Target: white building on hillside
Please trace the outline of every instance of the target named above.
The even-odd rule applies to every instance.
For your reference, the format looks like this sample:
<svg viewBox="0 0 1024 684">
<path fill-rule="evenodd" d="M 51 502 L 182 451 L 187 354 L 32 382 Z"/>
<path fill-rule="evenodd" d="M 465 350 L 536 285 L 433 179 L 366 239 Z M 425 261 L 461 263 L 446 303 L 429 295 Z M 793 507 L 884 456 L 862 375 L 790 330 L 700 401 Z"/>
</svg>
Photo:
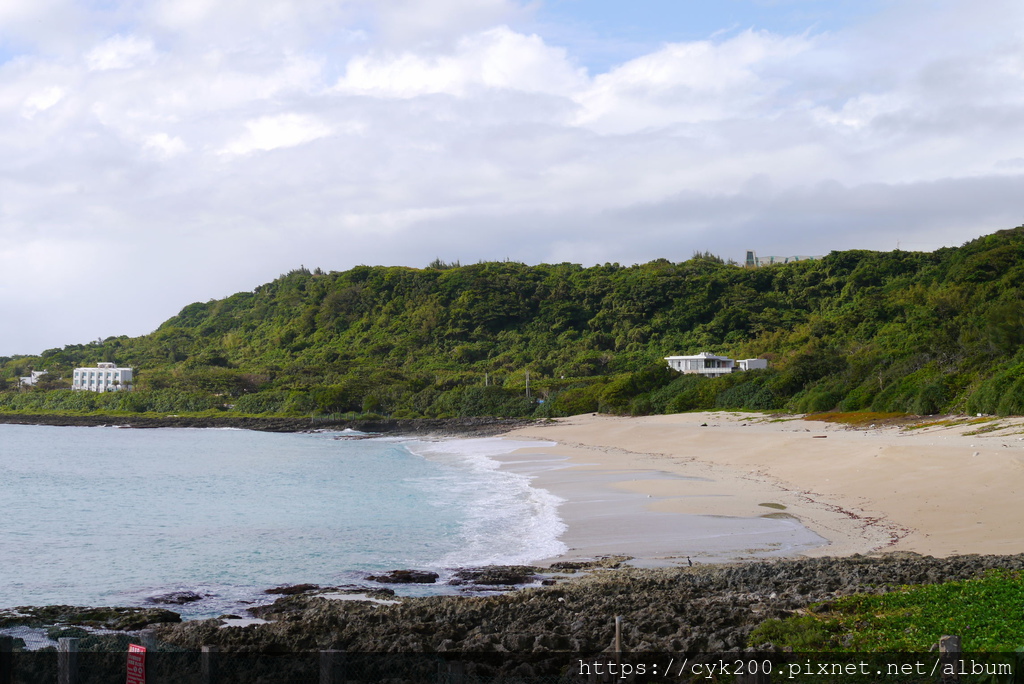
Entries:
<svg viewBox="0 0 1024 684">
<path fill-rule="evenodd" d="M 685 374 L 698 374 L 708 377 L 718 377 L 729 374 L 737 370 L 743 371 L 767 368 L 767 359 L 748 359 L 736 361 L 727 357 L 716 356 L 706 352 L 702 352 L 696 355 L 688 356 L 676 356 L 664 357 L 670 368 Z"/>
<path fill-rule="evenodd" d="M 765 369 L 768 367 L 768 363 L 767 359 L 744 359 L 736 362 L 740 370 L 745 371 L 759 369 Z"/>
<path fill-rule="evenodd" d="M 768 256 L 760 257 L 752 250 L 746 250 L 745 266 L 749 268 L 755 268 L 779 264 L 786 264 L 804 261 L 813 261 L 820 260 L 825 257 L 818 255 Z"/>
<path fill-rule="evenodd" d="M 696 355 L 688 356 L 676 356 L 664 357 L 670 368 L 685 374 L 698 374 L 710 377 L 717 377 L 731 373 L 734 368 L 734 361 L 726 357 L 716 356 L 706 352 L 702 352 Z"/>
<path fill-rule="evenodd" d="M 48 371 L 42 370 L 44 371 L 31 371 L 29 376 L 20 377 L 20 384 L 23 386 L 34 386 L 40 377 L 47 375 Z"/>
<path fill-rule="evenodd" d="M 96 367 L 75 368 L 73 378 L 72 389 L 85 390 L 101 392 L 130 390 L 133 376 L 132 368 L 119 368 L 113 363 L 98 363 Z"/>
</svg>

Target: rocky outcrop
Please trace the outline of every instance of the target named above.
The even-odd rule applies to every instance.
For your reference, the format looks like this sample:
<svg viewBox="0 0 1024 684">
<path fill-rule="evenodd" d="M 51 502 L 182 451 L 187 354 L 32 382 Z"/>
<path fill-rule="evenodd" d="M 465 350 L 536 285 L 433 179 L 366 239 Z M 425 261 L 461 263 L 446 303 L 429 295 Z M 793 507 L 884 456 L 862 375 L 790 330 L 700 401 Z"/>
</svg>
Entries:
<svg viewBox="0 0 1024 684">
<path fill-rule="evenodd" d="M 590 570 L 600 568 L 618 568 L 624 566 L 622 565 L 633 558 L 631 556 L 621 555 L 610 555 L 600 557 L 594 560 L 559 561 L 550 564 L 549 569 L 561 572 L 575 572 L 581 570 Z"/>
<path fill-rule="evenodd" d="M 22 607 L 0 610 L 0 627 L 24 626 L 29 627 L 46 627 L 54 625 L 73 625 L 115 630 L 135 630 L 159 623 L 180 623 L 181 619 L 179 614 L 165 609 L 155 608 L 109 607 L 79 607 L 63 605 L 37 607 Z"/>
<path fill-rule="evenodd" d="M 412 570 L 407 569 L 405 570 L 394 570 L 381 575 L 371 576 L 367 576 L 367 580 L 388 584 L 428 584 L 435 583 L 439 576 L 436 572 Z"/>
<path fill-rule="evenodd" d="M 491 566 L 477 569 L 461 569 L 454 573 L 448 584 L 456 586 L 463 585 L 508 586 L 527 584 L 537 581 L 539 569 L 531 566 Z"/>
<path fill-rule="evenodd" d="M 160 628 L 161 637 L 183 647 L 196 648 L 208 644 L 242 652 L 341 649 L 353 652 L 480 652 L 509 651 L 597 653 L 607 648 L 614 637 L 614 617 L 623 617 L 623 642 L 627 650 L 676 652 L 721 651 L 746 647 L 749 631 L 768 618 L 786 616 L 813 603 L 857 592 L 882 592 L 908 583 L 928 583 L 976 577 L 993 568 L 1024 569 L 1024 556 L 967 556 L 938 559 L 910 554 L 892 554 L 876 557 L 822 558 L 686 568 L 597 570 L 548 587 L 529 588 L 501 595 L 406 598 L 397 605 L 332 601 L 312 595 L 288 596 L 259 609 L 259 616 L 272 622 L 252 627 L 219 629 L 216 621 L 198 621 Z"/>
<path fill-rule="evenodd" d="M 312 591 L 319 590 L 321 586 L 314 584 L 298 584 L 296 585 L 277 587 L 268 589 L 263 593 L 275 595 L 292 595 L 306 593 Z"/>
<path fill-rule="evenodd" d="M 147 600 L 152 603 L 174 605 L 181 605 L 202 600 L 204 596 L 195 592 L 189 591 L 178 591 L 151 597 Z"/>
</svg>

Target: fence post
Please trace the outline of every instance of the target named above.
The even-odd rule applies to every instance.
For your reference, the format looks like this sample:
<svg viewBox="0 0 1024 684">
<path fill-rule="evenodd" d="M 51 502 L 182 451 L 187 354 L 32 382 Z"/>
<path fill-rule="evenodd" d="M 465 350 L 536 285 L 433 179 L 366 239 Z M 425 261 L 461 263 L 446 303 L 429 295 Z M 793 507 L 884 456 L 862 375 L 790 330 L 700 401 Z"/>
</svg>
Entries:
<svg viewBox="0 0 1024 684">
<path fill-rule="evenodd" d="M 621 639 L 622 625 L 622 616 L 616 616 L 614 623 L 615 628 L 614 637 L 614 643 L 615 661 L 617 665 L 621 667 L 621 663 L 622 643 Z"/>
<path fill-rule="evenodd" d="M 147 656 L 151 651 L 155 651 L 157 647 L 157 642 L 155 630 L 151 629 L 144 629 L 139 632 L 139 638 L 141 645 L 147 649 Z"/>
<path fill-rule="evenodd" d="M 68 637 L 61 637 L 58 641 L 58 684 L 78 684 L 79 680 L 78 661 L 78 638 Z"/>
<path fill-rule="evenodd" d="M 345 656 L 345 651 L 341 650 L 325 650 L 320 652 L 320 673 L 319 680 L 320 684 L 343 684 L 347 679 Z"/>
<path fill-rule="evenodd" d="M 13 684 L 13 637 L 0 635 L 0 684 Z"/>
<path fill-rule="evenodd" d="M 160 678 L 156 675 L 157 669 L 156 663 L 158 656 L 156 655 L 157 643 L 156 632 L 152 629 L 139 630 L 138 635 L 140 645 L 146 649 L 144 656 L 145 676 L 145 681 L 149 684 L 155 684 Z"/>
<path fill-rule="evenodd" d="M 464 664 L 461 662 L 453 662 L 448 664 L 449 684 L 464 684 Z"/>
<path fill-rule="evenodd" d="M 201 680 L 202 684 L 216 684 L 218 677 L 218 652 L 219 650 L 217 646 L 207 646 L 205 645 L 201 647 Z"/>
</svg>

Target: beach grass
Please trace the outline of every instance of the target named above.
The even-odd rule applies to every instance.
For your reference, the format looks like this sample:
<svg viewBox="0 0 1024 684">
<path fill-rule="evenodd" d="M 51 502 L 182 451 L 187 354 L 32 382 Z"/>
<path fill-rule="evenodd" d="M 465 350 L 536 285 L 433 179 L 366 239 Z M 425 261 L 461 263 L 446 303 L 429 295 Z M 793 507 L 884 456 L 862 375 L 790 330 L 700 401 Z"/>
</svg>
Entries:
<svg viewBox="0 0 1024 684">
<path fill-rule="evenodd" d="M 751 633 L 747 643 L 760 646 L 767 642 L 801 651 L 856 652 L 926 652 L 945 635 L 961 636 L 964 652 L 1015 652 L 1024 644 L 1024 573 L 995 570 L 978 579 L 923 585 L 910 585 L 885 594 L 856 594 L 813 606 L 810 613 L 766 621 Z"/>
<path fill-rule="evenodd" d="M 822 413 L 814 413 L 804 416 L 803 420 L 835 423 L 852 426 L 865 426 L 871 424 L 890 423 L 907 419 L 909 414 L 897 412 L 826 412 Z"/>
</svg>

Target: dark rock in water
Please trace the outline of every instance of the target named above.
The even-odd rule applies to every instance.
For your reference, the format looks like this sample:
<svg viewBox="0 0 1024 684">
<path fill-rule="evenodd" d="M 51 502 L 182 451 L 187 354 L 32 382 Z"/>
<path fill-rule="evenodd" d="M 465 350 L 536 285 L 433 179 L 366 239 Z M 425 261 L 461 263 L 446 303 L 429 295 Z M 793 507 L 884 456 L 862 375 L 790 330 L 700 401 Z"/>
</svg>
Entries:
<svg viewBox="0 0 1024 684">
<path fill-rule="evenodd" d="M 561 561 L 550 564 L 549 569 L 564 572 L 574 572 L 578 570 L 588 570 L 600 568 L 619 568 L 627 561 L 632 560 L 633 556 L 621 555 L 607 555 L 593 560 Z"/>
<path fill-rule="evenodd" d="M 151 603 L 175 605 L 180 605 L 195 602 L 203 599 L 204 596 L 191 591 L 179 591 L 155 596 L 148 599 Z"/>
<path fill-rule="evenodd" d="M 409 570 L 395 570 L 386 574 L 377 576 L 368 576 L 367 579 L 373 581 L 390 584 L 420 583 L 419 584 L 435 583 L 439 576 L 437 573 L 427 571 Z"/>
<path fill-rule="evenodd" d="M 0 627 L 19 626 L 38 628 L 56 625 L 74 625 L 113 630 L 137 630 L 153 624 L 182 622 L 179 614 L 165 609 L 157 608 L 117 607 L 79 607 L 63 605 L 36 607 L 20 607 L 0 611 Z"/>
<path fill-rule="evenodd" d="M 314 584 L 299 584 L 295 585 L 267 589 L 264 593 L 269 594 L 292 595 L 312 591 L 319 590 L 321 586 Z"/>
<path fill-rule="evenodd" d="M 472 584 L 493 586 L 500 585 L 517 585 L 530 583 L 537 580 L 538 569 L 530 566 L 491 566 L 478 569 L 464 569 L 457 571 L 448 583 L 452 585 Z"/>
<path fill-rule="evenodd" d="M 384 587 L 372 587 L 363 585 L 351 584 L 347 584 L 334 587 L 326 587 L 322 590 L 345 594 L 365 594 L 371 597 L 387 599 L 396 596 L 395 590 Z"/>
</svg>

